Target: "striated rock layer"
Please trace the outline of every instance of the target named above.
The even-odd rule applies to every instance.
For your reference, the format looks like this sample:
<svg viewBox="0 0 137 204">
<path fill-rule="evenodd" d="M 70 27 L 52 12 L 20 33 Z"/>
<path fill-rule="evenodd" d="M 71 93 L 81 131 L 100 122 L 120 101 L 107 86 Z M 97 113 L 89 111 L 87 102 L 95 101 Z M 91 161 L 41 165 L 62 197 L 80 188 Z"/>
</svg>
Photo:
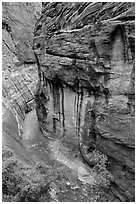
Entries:
<svg viewBox="0 0 137 204">
<path fill-rule="evenodd" d="M 97 162 L 92 160 L 92 150 L 97 149 L 106 154 L 109 158 L 108 168 L 114 176 L 114 180 L 111 184 L 111 191 L 118 197 L 120 201 L 134 201 L 134 166 L 135 142 L 134 123 L 135 95 L 134 91 L 135 67 L 134 63 L 135 49 L 135 4 L 131 2 L 119 3 L 113 2 L 107 3 L 75 2 L 65 3 L 54 2 L 50 3 L 43 3 L 42 14 L 35 27 L 34 45 L 34 52 L 37 62 L 39 78 L 37 93 L 36 92 L 37 113 L 40 125 L 44 135 L 52 138 L 59 137 L 72 133 L 78 136 L 80 149 L 82 155 L 85 161 L 92 166 Z"/>
<path fill-rule="evenodd" d="M 37 68 L 35 64 L 35 59 L 32 47 L 33 39 L 34 26 L 40 14 L 41 8 L 41 3 L 11 2 L 3 2 L 2 7 L 2 75 L 2 90 L 3 102 L 7 105 L 15 116 L 18 122 L 19 133 L 21 134 L 21 130 L 23 125 L 23 121 L 25 116 L 25 112 L 29 111 L 33 107 L 35 103 L 34 96 L 34 90 L 36 86 L 38 79 Z"/>
</svg>

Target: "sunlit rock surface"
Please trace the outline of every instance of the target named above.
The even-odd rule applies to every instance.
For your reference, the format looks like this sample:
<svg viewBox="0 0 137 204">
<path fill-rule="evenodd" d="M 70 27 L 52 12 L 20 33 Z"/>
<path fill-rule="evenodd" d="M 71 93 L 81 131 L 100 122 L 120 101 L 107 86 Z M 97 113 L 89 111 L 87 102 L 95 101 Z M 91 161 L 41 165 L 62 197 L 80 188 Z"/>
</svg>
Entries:
<svg viewBox="0 0 137 204">
<path fill-rule="evenodd" d="M 115 179 L 111 186 L 112 192 L 122 201 L 134 201 L 134 150 L 135 146 L 134 141 L 135 137 L 134 128 L 134 121 L 135 97 L 134 88 L 135 68 L 134 64 L 135 48 L 135 7 L 134 3 L 118 3 L 114 2 L 106 3 L 73 2 L 67 3 L 43 3 L 42 14 L 35 27 L 34 45 L 34 51 L 38 68 L 39 79 L 36 96 L 37 112 L 39 123 L 45 137 L 50 134 L 52 138 L 58 138 L 71 133 L 78 136 L 80 145 L 80 149 L 84 159 L 92 166 L 98 161 L 92 161 L 92 150 L 98 149 L 109 156 L 108 168 L 113 174 Z"/>
<path fill-rule="evenodd" d="M 37 69 L 35 62 L 35 58 L 33 52 L 32 46 L 33 38 L 34 27 L 37 20 L 40 14 L 41 8 L 41 4 L 39 3 L 11 2 L 13 3 L 7 2 L 3 2 L 2 7 L 2 81 L 3 79 L 2 85 L 2 89 L 3 99 L 7 105 L 13 110 L 18 122 L 19 134 L 21 134 L 21 130 L 23 125 L 23 121 L 25 116 L 25 111 L 27 112 L 33 108 L 34 104 L 34 90 L 36 86 L 38 78 Z"/>
</svg>

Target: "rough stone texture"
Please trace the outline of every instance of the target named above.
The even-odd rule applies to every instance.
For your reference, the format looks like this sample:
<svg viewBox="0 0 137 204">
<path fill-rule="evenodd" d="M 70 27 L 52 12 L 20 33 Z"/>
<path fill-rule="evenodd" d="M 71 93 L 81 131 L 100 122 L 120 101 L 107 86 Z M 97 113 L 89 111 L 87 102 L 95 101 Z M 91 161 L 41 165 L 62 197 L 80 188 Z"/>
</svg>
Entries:
<svg viewBox="0 0 137 204">
<path fill-rule="evenodd" d="M 12 38 L 12 43 L 14 44 L 15 48 L 14 47 L 9 45 L 12 51 L 14 50 L 20 62 L 35 62 L 35 60 L 32 48 L 33 36 L 34 29 L 35 23 L 39 17 L 41 10 L 41 3 L 21 2 L 23 3 L 13 2 L 3 2 L 2 7 L 3 8 L 2 13 L 2 26 L 9 34 Z"/>
<path fill-rule="evenodd" d="M 97 162 L 92 160 L 92 150 L 96 148 L 108 155 L 109 159 L 108 168 L 113 174 L 115 179 L 111 186 L 112 192 L 122 201 L 134 201 L 135 192 L 134 191 L 134 150 L 135 146 L 134 141 L 135 137 L 134 128 L 134 123 L 135 95 L 134 88 L 135 68 L 134 63 L 135 49 L 135 4 L 126 2 L 118 3 L 117 2 L 103 3 L 78 2 L 62 3 L 53 2 L 51 3 L 43 3 L 43 7 L 41 17 L 37 22 L 35 29 L 34 44 L 34 51 L 37 62 L 39 77 L 38 89 L 36 95 L 37 109 L 37 113 L 40 125 L 44 135 L 47 136 L 51 132 L 51 138 L 67 134 L 71 131 L 78 134 L 81 153 L 83 157 L 91 166 Z"/>
<path fill-rule="evenodd" d="M 35 63 L 35 59 L 32 47 L 34 27 L 37 20 L 40 14 L 41 7 L 41 3 L 37 3 L 13 2 L 14 3 L 7 2 L 3 2 L 2 7 L 2 74 L 3 72 L 2 81 L 3 79 L 2 86 L 2 93 L 4 101 L 14 113 L 18 122 L 19 130 L 20 135 L 21 131 L 25 114 L 25 111 L 29 111 L 34 105 L 34 90 L 36 86 L 38 78 L 37 69 Z"/>
<path fill-rule="evenodd" d="M 18 159 L 27 163 L 33 163 L 31 155 L 29 155 L 29 154 L 23 145 L 23 143 L 21 139 L 19 138 L 18 125 L 16 118 L 14 114 L 11 109 L 9 109 L 7 105 L 3 102 L 2 105 L 2 147 L 7 148 L 13 151 L 14 154 Z"/>
</svg>

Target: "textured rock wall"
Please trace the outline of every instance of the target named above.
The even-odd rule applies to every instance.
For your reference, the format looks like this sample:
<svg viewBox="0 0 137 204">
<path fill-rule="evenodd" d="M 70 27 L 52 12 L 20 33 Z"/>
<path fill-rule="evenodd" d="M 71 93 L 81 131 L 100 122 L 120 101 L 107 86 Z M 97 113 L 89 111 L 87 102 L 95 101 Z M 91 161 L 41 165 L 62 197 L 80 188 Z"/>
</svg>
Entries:
<svg viewBox="0 0 137 204">
<path fill-rule="evenodd" d="M 18 125 L 15 115 L 12 112 L 3 102 L 2 105 L 2 147 L 12 150 L 12 151 L 17 158 L 22 161 L 27 163 L 31 163 L 33 162 L 32 158 L 27 151 L 23 145 L 23 143 L 21 139 L 19 138 Z"/>
<path fill-rule="evenodd" d="M 118 3 L 114 2 L 106 3 L 73 2 L 67 3 L 53 3 L 43 3 L 43 7 L 41 17 L 37 22 L 35 29 L 34 44 L 34 51 L 37 62 L 39 79 L 36 96 L 37 109 L 37 113 L 40 125 L 44 135 L 47 136 L 50 132 L 52 137 L 60 137 L 67 134 L 71 131 L 79 136 L 80 147 L 81 153 L 84 159 L 92 166 L 97 162 L 92 160 L 92 150 L 96 148 L 109 156 L 108 168 L 113 174 L 115 179 L 111 186 L 112 192 L 122 201 L 134 201 L 134 143 L 134 121 L 135 97 L 134 88 L 135 68 L 134 64 L 135 48 L 135 7 L 134 3 Z"/>
<path fill-rule="evenodd" d="M 21 131 L 25 114 L 25 111 L 29 111 L 34 105 L 34 90 L 36 86 L 38 78 L 37 69 L 35 63 L 35 59 L 34 54 L 32 48 L 33 37 L 34 27 L 37 20 L 40 14 L 41 8 L 41 4 L 37 3 L 13 2 L 14 3 L 7 2 L 3 2 L 2 7 L 2 74 L 3 72 L 2 78 L 3 82 L 2 83 L 2 88 L 3 102 L 6 103 L 16 117 L 19 127 L 20 135 Z"/>
</svg>

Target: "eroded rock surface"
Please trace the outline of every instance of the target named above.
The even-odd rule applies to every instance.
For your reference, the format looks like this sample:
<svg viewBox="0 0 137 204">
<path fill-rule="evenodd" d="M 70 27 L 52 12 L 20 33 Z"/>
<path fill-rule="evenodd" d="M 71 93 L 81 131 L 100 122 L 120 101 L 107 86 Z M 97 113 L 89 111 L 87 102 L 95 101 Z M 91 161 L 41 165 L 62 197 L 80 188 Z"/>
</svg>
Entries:
<svg viewBox="0 0 137 204">
<path fill-rule="evenodd" d="M 2 84 L 3 100 L 10 108 L 16 117 L 18 122 L 19 133 L 21 134 L 21 130 L 23 125 L 23 121 L 25 117 L 25 112 L 29 111 L 34 105 L 34 90 L 38 81 L 37 68 L 35 64 L 35 59 L 32 47 L 34 27 L 37 20 L 40 14 L 41 8 L 41 4 L 39 3 L 11 2 L 13 3 L 7 2 L 3 2 L 2 7 L 2 69 L 3 73 L 2 80 L 3 80 Z"/>
<path fill-rule="evenodd" d="M 38 69 L 39 79 L 38 87 L 36 95 L 37 113 L 40 125 L 44 135 L 46 136 L 50 133 L 52 138 L 71 134 L 78 135 L 81 153 L 84 159 L 92 166 L 98 161 L 92 161 L 92 151 L 97 148 L 109 157 L 108 169 L 113 173 L 115 179 L 111 186 L 112 192 L 122 201 L 134 201 L 134 153 L 135 148 L 134 139 L 135 135 L 134 130 L 134 121 L 135 97 L 134 88 L 135 68 L 134 63 L 135 49 L 135 4 L 126 2 L 122 3 L 112 2 L 108 3 L 104 2 L 100 3 L 79 2 L 61 3 L 54 2 L 50 3 L 43 3 L 41 18 L 37 22 L 35 29 L 34 44 L 34 52 L 36 57 Z"/>
<path fill-rule="evenodd" d="M 12 112 L 6 105 L 6 104 L 3 103 L 2 106 L 2 144 L 3 148 L 7 148 L 13 151 L 15 156 L 20 160 L 26 163 L 33 164 L 32 159 L 31 157 L 23 145 L 23 143 L 21 139 L 19 138 L 18 125 L 15 115 Z"/>
</svg>

